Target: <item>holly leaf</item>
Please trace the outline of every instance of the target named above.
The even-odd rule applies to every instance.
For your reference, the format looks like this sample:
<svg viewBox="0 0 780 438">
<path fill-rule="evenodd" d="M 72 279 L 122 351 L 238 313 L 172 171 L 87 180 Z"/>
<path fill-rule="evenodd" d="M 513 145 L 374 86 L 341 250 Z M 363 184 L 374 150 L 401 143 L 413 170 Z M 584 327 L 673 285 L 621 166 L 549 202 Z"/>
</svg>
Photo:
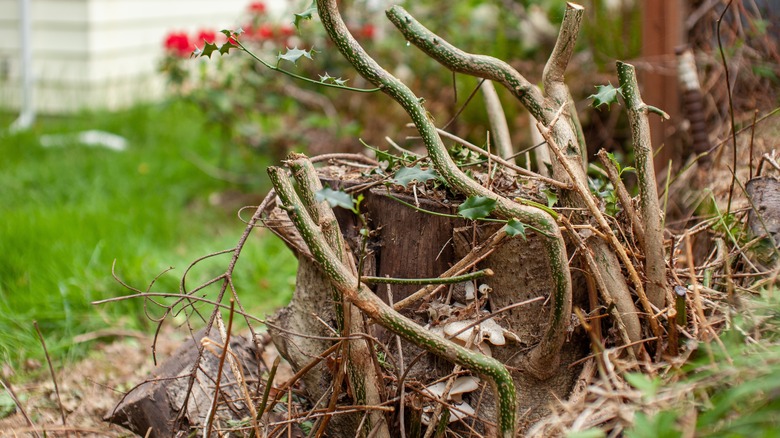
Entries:
<svg viewBox="0 0 780 438">
<path fill-rule="evenodd" d="M 548 188 L 541 191 L 546 196 L 547 204 L 548 207 L 551 208 L 557 203 L 559 198 L 555 192 Z"/>
<path fill-rule="evenodd" d="M 235 49 L 239 47 L 235 45 L 229 41 L 225 43 L 219 48 L 219 52 L 221 56 L 222 55 L 228 54 L 230 49 Z"/>
<path fill-rule="evenodd" d="M 312 56 L 313 50 L 309 51 L 297 48 L 297 45 L 295 48 L 291 49 L 288 48 L 284 54 L 280 53 L 278 54 L 277 59 L 278 61 L 285 60 L 291 62 L 294 64 L 302 57 L 313 59 Z"/>
<path fill-rule="evenodd" d="M 490 215 L 495 207 L 497 201 L 496 200 L 481 196 L 471 196 L 463 203 L 458 207 L 458 213 L 465 218 L 475 220 L 484 218 Z"/>
<path fill-rule="evenodd" d="M 219 51 L 219 47 L 215 43 L 211 43 L 205 42 L 204 49 L 198 49 L 192 54 L 196 57 L 203 56 L 210 58 L 212 53 Z"/>
<path fill-rule="evenodd" d="M 620 87 L 616 88 L 609 83 L 608 85 L 600 85 L 596 86 L 598 92 L 589 96 L 588 99 L 593 99 L 592 106 L 595 108 L 599 108 L 600 106 L 606 104 L 609 110 L 612 103 L 618 103 L 617 95 L 623 95 Z"/>
<path fill-rule="evenodd" d="M 353 210 L 355 202 L 351 195 L 343 191 L 338 191 L 327 187 L 320 190 L 315 193 L 315 199 L 319 202 L 326 201 L 332 207 L 341 207 L 349 210 Z"/>
<path fill-rule="evenodd" d="M 341 86 L 345 86 L 348 79 L 343 79 L 340 77 L 336 78 L 331 76 L 326 72 L 325 75 L 319 75 L 320 82 L 325 83 L 330 83 L 335 84 Z"/>
<path fill-rule="evenodd" d="M 313 16 L 317 11 L 316 5 L 316 1 L 313 0 L 307 8 L 302 12 L 294 14 L 294 20 L 293 24 L 299 31 L 301 22 L 307 20 L 311 20 Z"/>
<path fill-rule="evenodd" d="M 514 237 L 520 235 L 524 240 L 526 239 L 525 226 L 523 223 L 516 219 L 512 218 L 507 223 L 505 226 L 505 231 L 509 236 Z"/>
<path fill-rule="evenodd" d="M 414 167 L 402 167 L 396 172 L 392 181 L 396 184 L 406 186 L 413 181 L 421 182 L 424 183 L 430 180 L 438 177 L 437 172 L 431 168 L 423 170 L 418 162 Z"/>
</svg>

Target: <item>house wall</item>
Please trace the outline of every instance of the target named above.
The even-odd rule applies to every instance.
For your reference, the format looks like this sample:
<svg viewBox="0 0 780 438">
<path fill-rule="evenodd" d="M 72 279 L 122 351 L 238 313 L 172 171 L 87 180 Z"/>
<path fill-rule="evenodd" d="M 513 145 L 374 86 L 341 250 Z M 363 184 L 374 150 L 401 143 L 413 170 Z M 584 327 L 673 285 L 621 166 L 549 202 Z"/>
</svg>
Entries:
<svg viewBox="0 0 780 438">
<path fill-rule="evenodd" d="M 35 86 L 33 98 L 37 111 L 47 113 L 62 113 L 88 108 L 116 109 L 142 101 L 154 100 L 163 94 L 163 78 L 155 71 L 163 52 L 164 36 L 171 31 L 185 31 L 191 33 L 201 29 L 235 28 L 249 0 L 31 0 L 32 33 L 31 38 Z M 0 0 L 0 110 L 18 110 L 21 102 L 21 51 L 19 29 L 19 0 Z"/>
</svg>

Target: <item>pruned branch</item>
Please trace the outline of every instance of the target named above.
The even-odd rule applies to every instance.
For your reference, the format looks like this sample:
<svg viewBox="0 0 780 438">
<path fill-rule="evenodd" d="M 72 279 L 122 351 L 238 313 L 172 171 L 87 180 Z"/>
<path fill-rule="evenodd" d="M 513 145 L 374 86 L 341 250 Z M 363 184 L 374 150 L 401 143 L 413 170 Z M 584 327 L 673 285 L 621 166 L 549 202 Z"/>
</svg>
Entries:
<svg viewBox="0 0 780 438">
<path fill-rule="evenodd" d="M 648 280 L 647 295 L 648 300 L 658 308 L 663 308 L 666 295 L 666 268 L 663 243 L 663 232 L 661 222 L 661 210 L 659 204 L 653 160 L 653 151 L 651 143 L 650 128 L 647 114 L 648 110 L 641 98 L 634 67 L 628 63 L 617 62 L 618 77 L 627 108 L 633 141 L 640 198 L 640 211 L 645 229 L 645 236 L 643 248 L 645 256 L 645 269 Z"/>
<path fill-rule="evenodd" d="M 287 158 L 294 177 L 299 186 L 303 204 L 312 220 L 317 224 L 330 248 L 336 253 L 341 263 L 351 268 L 354 276 L 358 274 L 342 236 L 336 216 L 325 200 L 317 203 L 315 194 L 323 187 L 310 160 L 305 155 L 293 152 Z M 370 342 L 365 339 L 349 340 L 346 346 L 348 360 L 346 366 L 348 370 L 346 376 L 353 391 L 354 400 L 356 405 L 377 406 L 383 402 L 381 395 L 383 386 L 382 378 L 371 365 L 373 355 Z M 338 290 L 334 287 L 333 294 L 337 319 L 343 336 L 361 332 L 363 320 L 357 309 L 345 309 L 342 297 Z M 389 437 L 390 433 L 383 412 L 376 410 L 370 410 L 364 430 L 379 427 L 374 435 L 378 437 Z M 333 401 L 339 388 L 334 387 Z M 325 417 L 324 422 L 331 417 Z"/>
<path fill-rule="evenodd" d="M 392 6 L 386 13 L 391 22 L 397 27 L 408 41 L 420 49 L 432 58 L 452 71 L 488 79 L 501 84 L 520 100 L 537 119 L 548 123 L 553 112 L 543 106 L 544 98 L 539 88 L 530 82 L 516 70 L 504 61 L 493 57 L 468 53 L 452 45 L 425 27 L 400 6 Z"/>
<path fill-rule="evenodd" d="M 513 150 L 511 138 L 504 110 L 495 87 L 491 81 L 485 81 L 482 86 L 481 89 L 491 129 L 492 134 L 491 138 L 495 153 L 502 158 L 507 159 L 513 155 Z"/>
</svg>

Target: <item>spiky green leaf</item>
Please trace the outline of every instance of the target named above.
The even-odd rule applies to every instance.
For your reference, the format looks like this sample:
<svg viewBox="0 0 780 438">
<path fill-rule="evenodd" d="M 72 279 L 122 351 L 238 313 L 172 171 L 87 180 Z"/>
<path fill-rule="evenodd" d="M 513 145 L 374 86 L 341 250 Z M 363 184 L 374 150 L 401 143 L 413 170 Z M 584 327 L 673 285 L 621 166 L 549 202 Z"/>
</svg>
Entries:
<svg viewBox="0 0 780 438">
<path fill-rule="evenodd" d="M 234 30 L 226 29 L 220 30 L 220 33 L 224 34 L 226 37 L 230 38 L 234 38 L 239 36 L 244 33 L 244 30 L 240 27 Z"/>
<path fill-rule="evenodd" d="M 279 53 L 277 57 L 278 60 L 285 60 L 296 64 L 299 59 L 303 57 L 310 59 L 314 59 L 312 57 L 313 50 L 309 50 L 309 51 L 295 47 L 296 48 L 290 49 L 289 47 L 285 53 Z"/>
<path fill-rule="evenodd" d="M 351 211 L 354 207 L 355 200 L 347 193 L 343 191 L 339 191 L 326 187 L 316 192 L 315 197 L 318 202 L 327 201 L 331 207 L 341 207 Z"/>
<path fill-rule="evenodd" d="M 314 14 L 317 13 L 316 1 L 312 1 L 308 7 L 302 12 L 294 14 L 294 20 L 293 24 L 299 31 L 301 22 L 307 20 L 311 20 Z"/>
<path fill-rule="evenodd" d="M 229 41 L 220 46 L 219 51 L 220 55 L 224 55 L 229 53 L 229 50 L 233 49 L 237 49 L 238 47 Z"/>
<path fill-rule="evenodd" d="M 556 193 L 550 189 L 548 188 L 541 191 L 545 196 L 547 201 L 547 205 L 550 209 L 551 208 L 557 203 L 559 199 Z"/>
<path fill-rule="evenodd" d="M 197 49 L 193 54 L 194 57 L 203 56 L 209 58 L 211 57 L 212 53 L 219 50 L 219 47 L 214 43 L 210 43 L 206 42 L 202 50 Z"/>
<path fill-rule="evenodd" d="M 623 95 L 620 87 L 616 88 L 609 83 L 606 85 L 600 85 L 596 86 L 598 92 L 588 97 L 588 98 L 593 100 L 592 105 L 593 107 L 598 108 L 602 105 L 606 104 L 609 110 L 612 103 L 618 103 L 618 94 Z"/>
<path fill-rule="evenodd" d="M 458 213 L 465 218 L 475 220 L 484 218 L 490 215 L 495 207 L 497 201 L 496 200 L 481 196 L 471 196 L 463 203 L 458 207 Z"/>
<path fill-rule="evenodd" d="M 520 235 L 524 240 L 526 239 L 525 226 L 523 223 L 516 219 L 512 218 L 507 223 L 505 226 L 505 231 L 509 236 L 514 237 Z"/>
<path fill-rule="evenodd" d="M 425 183 L 430 180 L 438 177 L 436 171 L 431 168 L 427 169 L 422 169 L 419 163 L 412 167 L 402 167 L 396 172 L 392 181 L 396 184 L 405 186 L 414 181 Z"/>
</svg>

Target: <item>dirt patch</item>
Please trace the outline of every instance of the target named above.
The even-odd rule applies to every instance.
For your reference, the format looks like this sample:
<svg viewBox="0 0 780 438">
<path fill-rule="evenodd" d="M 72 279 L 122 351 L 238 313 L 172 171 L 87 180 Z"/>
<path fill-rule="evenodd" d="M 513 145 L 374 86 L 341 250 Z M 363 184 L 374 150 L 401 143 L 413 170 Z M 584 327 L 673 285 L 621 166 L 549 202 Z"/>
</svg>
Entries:
<svg viewBox="0 0 780 438">
<path fill-rule="evenodd" d="M 76 432 L 78 436 L 125 437 L 134 435 L 124 429 L 110 425 L 102 420 L 134 384 L 142 382 L 154 366 L 151 354 L 152 337 L 141 333 L 111 343 L 97 344 L 86 358 L 63 367 L 55 362 L 60 396 L 65 413 L 67 426 L 63 427 L 54 384 L 45 368 L 38 373 L 40 377 L 22 384 L 14 385 L 14 389 L 36 430 L 41 434 L 45 431 L 48 436 L 66 436 L 66 432 Z M 33 432 L 18 408 L 14 414 L 0 420 L 0 436 L 30 436 Z M 160 337 L 157 344 L 158 362 L 169 355 L 182 340 L 182 335 L 170 333 Z"/>
</svg>

